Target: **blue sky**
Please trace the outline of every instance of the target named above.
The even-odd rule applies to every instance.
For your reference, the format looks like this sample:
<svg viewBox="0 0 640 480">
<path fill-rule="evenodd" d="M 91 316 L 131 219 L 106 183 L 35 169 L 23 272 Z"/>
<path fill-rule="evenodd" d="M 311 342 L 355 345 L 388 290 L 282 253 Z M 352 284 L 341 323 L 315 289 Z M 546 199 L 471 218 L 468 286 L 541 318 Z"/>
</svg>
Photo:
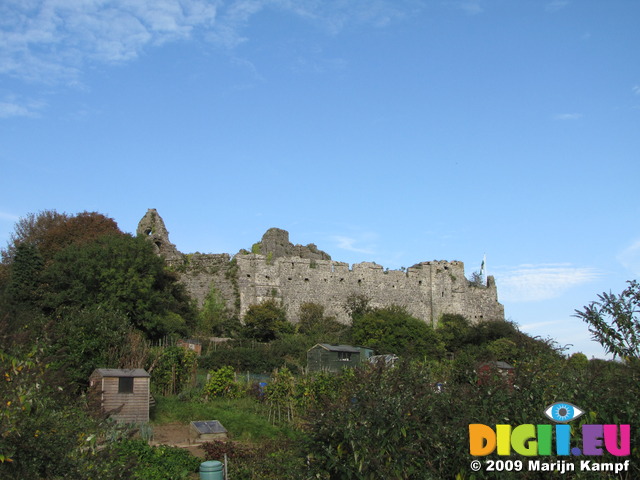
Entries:
<svg viewBox="0 0 640 480">
<path fill-rule="evenodd" d="M 529 334 L 550 337 L 590 356 L 605 356 L 573 313 L 604 291 L 621 292 L 626 280 L 640 277 L 640 240 L 638 180 L 640 172 L 640 2 L 628 0 L 535 1 L 481 0 L 2 0 L 0 8 L 0 241 L 4 245 L 18 217 L 48 208 L 67 212 L 98 211 L 114 218 L 123 230 L 132 232 L 148 208 L 158 208 L 178 248 L 184 252 L 234 253 L 255 243 L 270 226 L 288 229 L 292 243 L 315 243 L 338 261 L 373 261 L 393 269 L 435 259 L 465 261 L 467 275 L 478 269 L 485 253 L 507 316 Z"/>
</svg>

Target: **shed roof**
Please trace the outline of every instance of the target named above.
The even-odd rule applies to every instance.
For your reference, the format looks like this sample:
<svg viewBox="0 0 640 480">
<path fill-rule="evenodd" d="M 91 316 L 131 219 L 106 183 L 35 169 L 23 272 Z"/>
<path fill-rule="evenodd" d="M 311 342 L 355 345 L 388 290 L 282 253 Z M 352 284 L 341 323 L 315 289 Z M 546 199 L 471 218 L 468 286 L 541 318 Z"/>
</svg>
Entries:
<svg viewBox="0 0 640 480">
<path fill-rule="evenodd" d="M 507 363 L 503 361 L 492 361 L 490 362 L 486 362 L 480 365 L 480 367 L 489 366 L 491 366 L 500 369 L 514 369 L 514 367 Z"/>
<path fill-rule="evenodd" d="M 343 352 L 358 353 L 361 351 L 353 346 L 347 345 L 337 345 L 322 343 L 320 343 L 313 347 L 319 346 L 329 351 L 338 352 Z"/>
<path fill-rule="evenodd" d="M 102 368 L 94 370 L 91 376 L 98 375 L 102 377 L 150 377 L 149 373 L 142 369 L 121 369 Z"/>
</svg>

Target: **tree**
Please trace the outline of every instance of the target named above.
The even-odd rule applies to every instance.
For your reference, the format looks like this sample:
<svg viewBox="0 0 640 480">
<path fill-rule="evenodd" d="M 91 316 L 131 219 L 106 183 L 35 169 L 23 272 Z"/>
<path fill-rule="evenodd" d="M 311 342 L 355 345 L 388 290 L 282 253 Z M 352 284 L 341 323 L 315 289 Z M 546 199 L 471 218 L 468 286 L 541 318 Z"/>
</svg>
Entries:
<svg viewBox="0 0 640 480">
<path fill-rule="evenodd" d="M 348 296 L 345 303 L 344 307 L 347 312 L 353 321 L 360 317 L 372 311 L 373 309 L 370 305 L 370 298 L 363 294 L 357 294 L 353 293 Z"/>
<path fill-rule="evenodd" d="M 469 342 L 472 334 L 472 328 L 470 322 L 464 316 L 457 314 L 443 314 L 440 319 L 437 326 L 436 331 L 444 343 L 447 351 L 454 352 L 460 349 Z"/>
<path fill-rule="evenodd" d="M 32 213 L 18 220 L 10 237 L 10 241 L 6 249 L 1 251 L 3 263 L 11 263 L 16 255 L 17 249 L 21 244 L 28 243 L 35 245 L 42 256 L 45 262 L 49 262 L 55 254 L 72 244 L 83 244 L 91 242 L 104 235 L 124 235 L 114 220 L 100 213 L 84 211 L 74 215 L 69 215 L 65 213 L 59 213 L 54 210 L 44 210 L 36 214 Z"/>
<path fill-rule="evenodd" d="M 587 323 L 593 339 L 599 342 L 607 352 L 624 359 L 640 359 L 640 284 L 635 279 L 627 282 L 629 286 L 619 295 L 604 293 L 598 296 L 599 301 L 593 301 L 581 310 L 575 310 L 575 316 L 581 319 Z"/>
<path fill-rule="evenodd" d="M 283 333 L 293 333 L 293 326 L 286 320 L 286 312 L 282 305 L 274 299 L 268 299 L 259 304 L 250 306 L 244 316 L 244 330 L 247 337 L 255 339 L 261 342 L 267 342 L 275 339 Z"/>
<path fill-rule="evenodd" d="M 304 335 L 315 337 L 323 337 L 327 342 L 326 338 L 330 337 L 332 341 L 338 337 L 348 327 L 340 323 L 332 316 L 324 316 L 325 307 L 319 304 L 310 302 L 305 302 L 300 306 L 299 313 L 299 321 L 297 325 L 298 332 Z"/>
<path fill-rule="evenodd" d="M 238 318 L 231 315 L 225 301 L 222 297 L 220 293 L 215 287 L 211 287 L 210 291 L 205 298 L 202 308 L 199 313 L 197 330 L 199 334 L 207 336 L 215 335 L 216 336 L 231 336 L 236 334 L 240 329 L 240 324 Z"/>
<path fill-rule="evenodd" d="M 6 248 L 1 251 L 2 263 L 11 263 L 15 255 L 17 246 L 23 243 L 27 243 L 38 244 L 40 240 L 50 228 L 64 221 L 68 217 L 64 214 L 60 214 L 54 210 L 45 210 L 36 214 L 30 213 L 18 220 L 14 226 L 14 231 L 10 236 L 10 240 Z"/>
<path fill-rule="evenodd" d="M 471 276 L 468 280 L 472 286 L 485 286 L 485 282 L 484 277 L 482 273 L 478 271 L 471 272 Z"/>
<path fill-rule="evenodd" d="M 55 360 L 51 363 L 51 368 L 65 376 L 75 388 L 86 387 L 89 376 L 95 368 L 108 367 L 117 367 L 118 365 L 109 363 L 109 357 L 110 351 L 123 345 L 128 341 L 128 335 L 131 329 L 129 320 L 124 314 L 96 305 L 80 309 L 71 308 L 59 311 L 51 328 L 52 344 L 48 349 Z"/>
<path fill-rule="evenodd" d="M 132 237 L 128 235 L 110 235 L 82 245 L 73 244 L 56 254 L 51 265 L 45 270 L 44 277 L 47 288 L 44 301 L 45 311 L 52 312 L 65 307 L 84 307 L 98 305 L 126 314 L 134 327 L 143 331 L 152 339 L 176 332 L 184 335 L 194 324 L 195 314 L 183 286 L 179 284 L 175 275 L 165 269 L 163 260 L 154 253 L 151 245 L 143 238 Z"/>
<path fill-rule="evenodd" d="M 41 282 L 40 278 L 44 269 L 44 263 L 38 249 L 34 243 L 25 242 L 20 244 L 16 248 L 14 258 L 12 263 L 9 269 L 10 273 L 7 290 L 8 301 L 14 306 L 31 307 L 39 301 L 42 292 L 40 287 Z"/>
<path fill-rule="evenodd" d="M 426 356 L 438 358 L 444 353 L 442 345 L 431 326 L 409 314 L 403 307 L 394 305 L 387 307 L 373 310 L 361 316 L 354 319 L 352 329 L 352 338 L 355 343 L 367 346 L 374 349 L 379 354 L 391 353 L 406 357 L 416 357 Z"/>
</svg>

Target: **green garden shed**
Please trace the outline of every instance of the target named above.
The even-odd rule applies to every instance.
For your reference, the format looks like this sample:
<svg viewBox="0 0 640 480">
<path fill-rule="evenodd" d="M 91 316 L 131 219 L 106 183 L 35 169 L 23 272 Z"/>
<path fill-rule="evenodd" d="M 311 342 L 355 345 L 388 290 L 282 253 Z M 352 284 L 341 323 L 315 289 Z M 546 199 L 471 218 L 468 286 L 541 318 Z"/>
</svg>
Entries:
<svg viewBox="0 0 640 480">
<path fill-rule="evenodd" d="M 373 350 L 369 348 L 365 347 L 346 345 L 338 345 L 323 343 L 319 343 L 307 351 L 307 366 L 309 372 L 327 371 L 330 372 L 338 372 L 344 368 L 356 366 L 362 362 L 367 361 L 373 354 Z"/>
</svg>

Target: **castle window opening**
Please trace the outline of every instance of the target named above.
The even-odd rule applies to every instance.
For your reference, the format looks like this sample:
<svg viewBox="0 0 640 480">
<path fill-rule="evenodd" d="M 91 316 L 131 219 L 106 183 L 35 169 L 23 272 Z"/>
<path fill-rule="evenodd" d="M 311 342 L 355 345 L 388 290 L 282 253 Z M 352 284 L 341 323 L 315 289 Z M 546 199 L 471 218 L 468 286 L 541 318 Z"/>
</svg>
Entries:
<svg viewBox="0 0 640 480">
<path fill-rule="evenodd" d="M 292 279 L 292 277 L 288 277 L 288 281 L 291 281 Z"/>
<path fill-rule="evenodd" d="M 309 282 L 309 278 L 305 278 L 304 280 L 305 282 Z"/>
<path fill-rule="evenodd" d="M 422 285 L 422 280 L 419 280 L 418 283 L 418 285 Z"/>
<path fill-rule="evenodd" d="M 251 278 L 251 275 L 249 274 L 247 274 L 247 278 Z"/>
</svg>

